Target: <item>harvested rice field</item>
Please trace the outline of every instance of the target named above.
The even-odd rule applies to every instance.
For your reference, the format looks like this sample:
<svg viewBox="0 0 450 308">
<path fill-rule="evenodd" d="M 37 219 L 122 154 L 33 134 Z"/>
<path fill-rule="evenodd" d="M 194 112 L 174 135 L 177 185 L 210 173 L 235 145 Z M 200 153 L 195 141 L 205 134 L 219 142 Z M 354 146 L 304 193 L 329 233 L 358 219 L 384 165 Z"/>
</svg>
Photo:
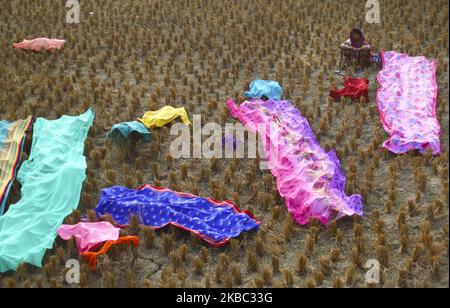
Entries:
<svg viewBox="0 0 450 308">
<path fill-rule="evenodd" d="M 0 225 L 0 286 L 6 288 L 84 288 L 88 287 L 163 288 L 315 288 L 449 288 L 449 74 L 448 1 L 396 0 L 380 1 L 379 23 L 367 23 L 365 1 L 263 0 L 224 1 L 214 0 L 117 0 L 79 1 L 79 22 L 67 23 L 66 16 L 71 6 L 64 0 L 1 0 L 0 8 L 0 120 L 13 122 L 33 115 L 35 123 L 26 133 L 16 179 L 12 182 Z M 277 178 L 259 166 L 263 158 L 194 158 L 191 143 L 189 157 L 173 158 L 171 146 L 178 135 L 171 134 L 171 126 L 181 120 L 148 129 L 153 139 L 147 143 L 138 138 L 129 143 L 116 143 L 106 136 L 114 124 L 138 120 L 148 111 L 155 111 L 165 106 L 184 107 L 191 122 L 197 114 L 202 124 L 217 123 L 220 127 L 241 122 L 232 117 L 226 103 L 230 97 L 238 104 L 245 102 L 244 94 L 253 80 L 276 80 L 283 89 L 282 99 L 289 100 L 307 120 L 321 148 L 327 151 L 335 149 L 347 181 L 343 191 L 348 195 L 362 195 L 364 216 L 350 215 L 324 224 L 315 218 L 303 225 L 297 223 L 277 188 Z M 61 223 L 69 225 L 104 220 L 117 224 L 111 216 L 99 217 L 95 211 L 103 189 L 115 186 L 137 189 L 145 184 L 218 200 L 230 200 L 251 217 L 261 222 L 259 228 L 244 231 L 224 245 L 213 245 L 195 234 L 172 225 L 157 230 L 143 225 L 135 215 L 120 230 L 120 236 L 140 239 L 137 246 L 128 244 L 112 245 L 108 253 L 99 255 L 93 267 L 79 252 L 75 238 L 65 240 L 56 235 L 43 256 L 34 256 L 41 267 L 21 262 L 15 267 L 6 257 L 16 242 L 31 244 L 18 236 L 9 216 L 20 217 L 34 201 L 29 182 L 24 185 L 25 171 L 45 153 L 49 157 L 68 150 L 79 151 L 76 162 L 83 166 L 83 152 L 86 158 L 86 180 L 77 182 L 76 167 L 52 183 L 52 174 L 68 167 L 57 158 L 39 167 L 49 181 L 27 173 L 28 181 L 48 183 L 41 189 L 53 190 L 52 198 L 39 201 L 48 206 L 28 219 L 51 220 L 50 229 L 54 234 Z M 412 151 L 398 155 L 381 147 L 390 135 L 385 131 L 377 106 L 378 74 L 382 66 L 376 64 L 359 71 L 351 66 L 336 75 L 341 55 L 339 47 L 354 27 L 360 27 L 374 52 L 391 51 L 436 60 L 437 97 L 434 114 L 440 125 L 440 153 Z M 330 87 L 343 88 L 344 75 L 368 78 L 368 100 L 343 98 L 339 101 L 329 97 Z M 13 48 L 13 43 L 40 37 L 65 40 L 64 48 L 50 51 L 35 51 Z M 90 127 L 78 121 L 52 126 L 42 119 L 55 120 L 64 115 L 79 116 L 91 107 L 96 117 Z M 50 213 L 71 198 L 78 202 L 58 220 Z M 70 279 L 70 259 L 80 262 L 79 279 L 73 283 Z M 77 139 L 77 144 L 65 143 L 68 137 Z M 33 139 L 40 140 L 41 148 L 33 144 Z M 49 144 L 47 154 L 43 144 Z"/>
</svg>

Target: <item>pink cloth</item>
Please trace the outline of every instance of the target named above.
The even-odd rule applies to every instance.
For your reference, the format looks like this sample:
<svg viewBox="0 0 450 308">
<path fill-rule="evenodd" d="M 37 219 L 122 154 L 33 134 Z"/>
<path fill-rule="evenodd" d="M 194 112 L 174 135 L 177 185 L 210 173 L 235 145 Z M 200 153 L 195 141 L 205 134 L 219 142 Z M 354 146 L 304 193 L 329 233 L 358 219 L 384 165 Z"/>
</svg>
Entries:
<svg viewBox="0 0 450 308">
<path fill-rule="evenodd" d="M 303 225 L 309 223 L 311 219 L 316 219 L 326 224 L 331 220 L 340 218 L 344 216 L 358 215 L 363 216 L 363 204 L 361 195 L 346 196 L 345 191 L 346 179 L 334 150 L 327 153 L 317 142 L 308 122 L 290 102 L 270 100 L 266 101 L 258 100 L 247 101 L 237 107 L 232 99 L 227 101 L 227 106 L 232 116 L 239 119 L 249 131 L 258 132 L 264 146 L 265 156 L 271 173 L 276 177 L 278 190 L 281 196 L 285 198 L 288 210 L 293 216 L 296 222 Z"/>
<path fill-rule="evenodd" d="M 120 230 L 121 229 L 114 227 L 111 223 L 103 221 L 105 222 L 91 222 L 83 223 L 83 222 L 73 225 L 63 225 L 59 228 L 57 233 L 61 238 L 65 240 L 69 240 L 73 235 L 76 239 L 77 245 L 78 250 L 80 254 L 91 250 L 98 247 L 105 242 L 110 240 L 114 241 L 118 239 Z"/>
<path fill-rule="evenodd" d="M 54 39 L 42 38 L 35 38 L 37 39 L 27 40 L 23 40 L 22 42 L 18 43 L 13 43 L 13 47 L 15 48 L 24 49 L 30 49 L 34 51 L 50 50 L 63 48 L 65 41 L 65 40 Z"/>
<path fill-rule="evenodd" d="M 422 56 L 413 57 L 393 51 L 381 52 L 383 67 L 377 76 L 380 87 L 377 94 L 377 106 L 385 130 L 391 137 L 383 143 L 383 147 L 394 153 L 399 154 L 416 149 L 423 153 L 428 147 L 435 154 L 441 154 L 441 145 L 440 141 L 441 131 L 439 122 L 436 116 L 436 102 L 438 90 L 436 80 L 436 64 L 435 60 L 429 60 Z"/>
</svg>

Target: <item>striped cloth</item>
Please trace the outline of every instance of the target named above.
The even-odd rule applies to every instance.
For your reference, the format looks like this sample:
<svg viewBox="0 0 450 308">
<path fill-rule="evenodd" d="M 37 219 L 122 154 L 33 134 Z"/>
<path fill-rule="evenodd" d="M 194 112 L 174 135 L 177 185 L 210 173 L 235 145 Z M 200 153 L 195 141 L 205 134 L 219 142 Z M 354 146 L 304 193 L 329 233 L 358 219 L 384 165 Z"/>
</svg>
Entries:
<svg viewBox="0 0 450 308">
<path fill-rule="evenodd" d="M 20 158 L 26 133 L 32 122 L 32 116 L 30 116 L 25 119 L 12 122 L 4 121 L 0 121 L 0 216 L 3 214 L 8 194 L 16 174 L 16 169 L 20 161 Z"/>
</svg>

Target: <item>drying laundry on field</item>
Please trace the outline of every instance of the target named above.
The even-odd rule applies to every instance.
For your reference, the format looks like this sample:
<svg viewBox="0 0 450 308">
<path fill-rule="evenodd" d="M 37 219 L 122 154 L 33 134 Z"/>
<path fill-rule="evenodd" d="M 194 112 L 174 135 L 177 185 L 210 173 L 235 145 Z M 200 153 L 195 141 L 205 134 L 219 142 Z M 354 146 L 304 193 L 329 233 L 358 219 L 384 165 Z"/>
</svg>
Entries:
<svg viewBox="0 0 450 308">
<path fill-rule="evenodd" d="M 244 93 L 244 96 L 250 98 L 273 99 L 280 100 L 283 90 L 279 83 L 275 81 L 265 80 L 253 80 L 249 87 L 249 90 Z"/>
<path fill-rule="evenodd" d="M 40 267 L 46 250 L 52 248 L 58 230 L 66 216 L 72 213 L 79 203 L 82 184 L 86 176 L 86 160 L 84 154 L 84 143 L 95 116 L 94 110 L 90 109 L 79 116 L 63 116 L 56 120 L 49 120 L 42 118 L 37 118 L 33 127 L 33 140 L 29 159 L 23 163 L 18 173 L 17 178 L 21 185 L 21 199 L 15 204 L 10 206 L 9 210 L 0 218 L 0 272 L 15 270 L 20 263 L 28 263 Z"/>
<path fill-rule="evenodd" d="M 331 220 L 353 215 L 363 215 L 363 204 L 362 197 L 358 195 L 347 196 L 345 192 L 346 179 L 334 150 L 327 153 L 320 147 L 308 122 L 290 102 L 270 100 L 266 101 L 260 100 L 245 101 L 238 108 L 232 99 L 227 101 L 227 106 L 232 116 L 240 120 L 246 128 L 253 132 L 258 132 L 264 146 L 265 157 L 271 172 L 276 178 L 278 190 L 281 196 L 285 198 L 287 207 L 297 223 L 303 225 L 308 223 L 313 219 L 317 219 L 326 224 Z"/>
<path fill-rule="evenodd" d="M 369 102 L 368 91 L 369 80 L 365 78 L 354 78 L 346 76 L 344 82 L 344 88 L 339 90 L 339 89 L 334 88 L 330 90 L 330 96 L 336 100 L 340 100 L 342 96 L 343 97 L 347 97 L 357 100 L 364 96 L 366 102 Z"/>
<path fill-rule="evenodd" d="M 126 122 L 115 124 L 108 133 L 107 137 L 117 142 L 122 138 L 128 139 L 131 135 L 135 134 L 142 137 L 144 141 L 148 143 L 152 140 L 153 136 L 143 124 L 137 121 L 133 121 L 131 122 Z"/>
<path fill-rule="evenodd" d="M 99 217 L 110 214 L 120 225 L 127 225 L 132 216 L 137 216 L 142 224 L 153 228 L 158 229 L 170 224 L 194 233 L 213 246 L 222 246 L 228 243 L 231 238 L 236 237 L 243 232 L 259 228 L 260 222 L 253 217 L 248 211 L 242 211 L 229 201 L 218 201 L 211 198 L 200 197 L 186 193 L 176 192 L 166 188 L 145 185 L 136 190 L 117 186 L 102 190 L 99 202 L 95 210 Z"/>
<path fill-rule="evenodd" d="M 377 94 L 377 105 L 384 129 L 391 136 L 383 143 L 383 147 L 394 153 L 399 154 L 416 149 L 423 153 L 429 148 L 433 154 L 441 154 L 440 138 L 441 134 L 440 124 L 436 115 L 436 103 L 438 92 L 436 80 L 436 64 L 435 60 L 429 60 L 422 56 L 413 57 L 393 51 L 381 52 L 382 62 L 382 69 L 376 77 L 380 85 Z"/>
<path fill-rule="evenodd" d="M 13 122 L 5 121 L 0 121 L 0 216 L 3 215 L 9 191 L 16 175 L 16 170 L 19 164 L 25 138 L 26 133 L 31 125 L 33 119 L 30 115 L 27 119 Z"/>
<path fill-rule="evenodd" d="M 77 245 L 78 251 L 80 253 L 86 252 L 97 248 L 101 245 L 107 241 L 113 241 L 119 239 L 120 228 L 114 227 L 111 223 L 104 221 L 100 222 L 81 222 L 74 225 L 61 225 L 58 230 L 57 233 L 62 239 L 67 240 L 72 239 L 70 238 L 75 237 Z"/>
<path fill-rule="evenodd" d="M 91 270 L 95 270 L 97 266 L 97 257 L 104 254 L 108 252 L 112 245 L 124 245 L 126 244 L 135 246 L 133 247 L 138 247 L 139 243 L 139 238 L 136 236 L 125 236 L 121 237 L 116 240 L 107 241 L 99 251 L 95 252 L 84 252 L 80 254 L 84 257 L 85 257 L 88 263 Z"/>
<path fill-rule="evenodd" d="M 161 127 L 173 121 L 178 118 L 185 124 L 187 125 L 191 124 L 187 113 L 184 107 L 175 108 L 171 106 L 165 106 L 160 109 L 156 111 L 150 111 L 145 113 L 143 117 L 138 119 L 141 122 L 148 128 L 155 127 Z"/>
<path fill-rule="evenodd" d="M 37 39 L 28 40 L 24 39 L 22 42 L 18 43 L 13 43 L 13 47 L 17 49 L 20 49 L 38 51 L 46 50 L 50 51 L 54 49 L 59 49 L 63 48 L 65 41 L 65 40 L 56 39 L 40 38 L 35 38 Z"/>
</svg>

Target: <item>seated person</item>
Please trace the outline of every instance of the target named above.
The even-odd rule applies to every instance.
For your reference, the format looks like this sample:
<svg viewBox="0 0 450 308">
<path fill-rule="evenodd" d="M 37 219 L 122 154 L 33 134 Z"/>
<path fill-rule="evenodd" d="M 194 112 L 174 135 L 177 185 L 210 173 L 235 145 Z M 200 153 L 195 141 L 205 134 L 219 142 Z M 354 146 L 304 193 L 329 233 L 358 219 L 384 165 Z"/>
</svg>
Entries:
<svg viewBox="0 0 450 308">
<path fill-rule="evenodd" d="M 365 38 L 361 30 L 357 28 L 353 28 L 350 33 L 349 39 L 340 45 L 341 53 L 341 58 L 340 69 L 345 69 L 344 64 L 346 62 L 355 63 L 357 66 L 357 68 L 365 68 L 370 66 L 371 52 L 371 47 L 368 42 Z M 343 59 L 347 60 L 344 63 Z"/>
</svg>

